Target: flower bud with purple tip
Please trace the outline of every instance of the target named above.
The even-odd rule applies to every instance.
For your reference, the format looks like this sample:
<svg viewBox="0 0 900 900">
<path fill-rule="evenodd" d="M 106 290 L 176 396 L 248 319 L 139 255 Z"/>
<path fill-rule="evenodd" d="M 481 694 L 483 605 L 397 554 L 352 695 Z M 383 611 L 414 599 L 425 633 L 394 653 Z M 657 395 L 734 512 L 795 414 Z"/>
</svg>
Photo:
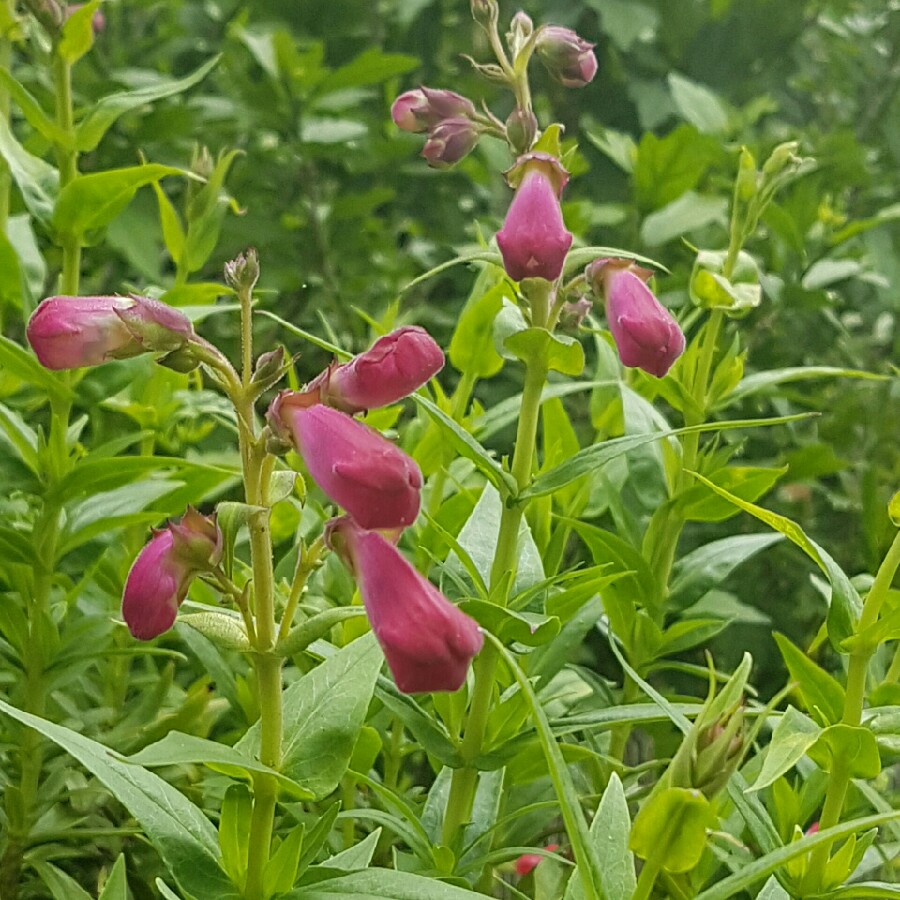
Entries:
<svg viewBox="0 0 900 900">
<path fill-rule="evenodd" d="M 570 29 L 559 26 L 543 26 L 539 31 L 535 43 L 536 53 L 552 77 L 567 87 L 583 87 L 593 80 L 598 68 L 597 60 L 592 48 L 596 45 L 585 40 Z"/>
<path fill-rule="evenodd" d="M 477 145 L 481 132 L 478 126 L 469 119 L 462 117 L 452 117 L 443 120 L 431 128 L 421 154 L 432 168 L 449 168 L 469 154 Z"/>
<path fill-rule="evenodd" d="M 476 114 L 474 104 L 468 99 L 452 91 L 423 87 L 402 93 L 394 102 L 391 111 L 393 120 L 398 127 L 408 132 L 423 133 L 447 119 L 456 118 L 468 119 Z"/>
</svg>

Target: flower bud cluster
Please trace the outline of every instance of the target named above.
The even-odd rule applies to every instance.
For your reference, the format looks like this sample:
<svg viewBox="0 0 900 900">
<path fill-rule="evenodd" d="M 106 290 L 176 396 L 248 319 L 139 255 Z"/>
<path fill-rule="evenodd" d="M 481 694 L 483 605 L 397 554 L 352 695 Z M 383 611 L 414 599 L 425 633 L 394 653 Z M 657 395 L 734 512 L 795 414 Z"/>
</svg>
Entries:
<svg viewBox="0 0 900 900">
<path fill-rule="evenodd" d="M 458 162 L 475 148 L 482 131 L 473 102 L 453 91 L 432 89 L 423 86 L 400 95 L 392 105 L 392 118 L 400 129 L 414 133 L 427 133 L 427 139 L 421 154 L 433 168 L 447 168 Z"/>
<path fill-rule="evenodd" d="M 326 540 L 356 578 L 369 619 L 399 689 L 407 693 L 457 690 L 464 681 L 470 661 L 480 650 L 484 639 L 476 623 L 448 600 L 402 556 L 394 543 L 418 515 L 423 477 L 414 460 L 379 433 L 353 417 L 354 413 L 391 404 L 414 392 L 444 366 L 444 354 L 423 328 L 402 328 L 378 340 L 370 349 L 344 365 L 332 365 L 299 392 L 283 391 L 271 404 L 266 418 L 275 441 L 292 447 L 303 457 L 310 475 L 323 492 L 348 513 L 327 523 Z"/>
</svg>

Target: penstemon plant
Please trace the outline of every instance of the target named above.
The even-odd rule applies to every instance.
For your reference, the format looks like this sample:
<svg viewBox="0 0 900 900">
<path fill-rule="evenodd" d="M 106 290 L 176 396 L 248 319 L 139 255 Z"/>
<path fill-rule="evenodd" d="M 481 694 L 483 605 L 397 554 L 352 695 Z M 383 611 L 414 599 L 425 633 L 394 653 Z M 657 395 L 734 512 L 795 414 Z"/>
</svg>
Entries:
<svg viewBox="0 0 900 900">
<path fill-rule="evenodd" d="M 478 272 L 445 350 L 424 327 L 364 316 L 378 337 L 354 356 L 324 317 L 318 334 L 268 309 L 267 260 L 251 248 L 224 265 L 224 283 L 191 282 L 213 253 L 227 208 L 238 209 L 222 186 L 237 155 L 196 149 L 188 169 L 154 163 L 80 174 L 80 154 L 93 151 L 120 115 L 195 87 L 216 65 L 104 98 L 76 114 L 71 71 L 106 26 L 97 0 L 75 9 L 35 0 L 4 38 L 0 190 L 7 206 L 14 181 L 31 219 L 56 245 L 58 288 L 35 307 L 24 297 L 26 348 L 4 336 L 0 357 L 44 423 L 0 404 L 2 432 L 27 480 L 7 505 L 23 522 L 0 530 L 7 553 L 0 649 L 12 672 L 10 696 L 0 701 L 12 748 L 4 757 L 0 897 L 161 898 L 458 900 L 478 896 L 576 900 L 889 897 L 900 893 L 872 860 L 892 854 L 900 818 L 879 782 L 896 749 L 898 604 L 900 493 L 887 508 L 888 550 L 870 576 L 851 577 L 797 522 L 757 504 L 784 470 L 739 462 L 749 435 L 810 428 L 813 415 L 782 402 L 767 416 L 766 390 L 804 377 L 874 377 L 851 369 L 745 371 L 746 323 L 773 282 L 750 250 L 779 195 L 816 169 L 795 141 L 778 144 L 761 162 L 739 147 L 724 244 L 694 247 L 679 309 L 656 297 L 674 276 L 640 251 L 586 244 L 568 220 L 562 197 L 581 162 L 561 123 L 542 121 L 532 81 L 537 62 L 559 89 L 587 88 L 599 71 L 593 45 L 571 29 L 518 12 L 505 24 L 497 0 L 470 0 L 478 47 L 493 59 L 468 61 L 491 87 L 491 103 L 424 85 L 397 95 L 390 112 L 398 130 L 424 136 L 421 155 L 432 169 L 453 169 L 481 146 L 497 189 L 513 191 L 496 238 L 415 278 L 405 293 L 464 263 Z M 738 567 L 786 538 L 820 570 L 828 616 L 809 650 L 774 634 L 790 680 L 782 690 L 757 691 L 746 651 L 730 675 L 695 652 L 730 624 L 725 582 Z M 166 288 L 96 295 L 82 289 L 83 254 L 146 185 L 156 193 L 162 238 L 173 268 Z M 123 393 L 104 404 L 133 418 L 140 430 L 106 437 L 102 424 L 82 440 L 92 402 L 118 384 Z M 14 40 L 53 83 L 53 115 L 10 70 Z M 55 165 L 33 155 L 12 134 L 9 99 L 52 150 Z M 319 372 L 274 340 L 273 334 L 334 356 Z M 509 399 L 489 405 L 483 383 L 502 372 L 516 385 Z M 743 512 L 769 529 L 725 535 L 715 526 Z M 280 64 L 239 21 L 233 28 L 270 70 Z M 186 210 L 179 214 L 160 182 L 185 176 Z M 67 842 L 77 844 L 80 882 L 66 871 Z M 182 403 L 190 428 L 167 427 Z M 319 246 L 327 244 L 316 212 L 310 220 Z M 741 404 L 752 417 L 725 417 Z M 111 622 L 109 595 L 122 602 Z"/>
</svg>

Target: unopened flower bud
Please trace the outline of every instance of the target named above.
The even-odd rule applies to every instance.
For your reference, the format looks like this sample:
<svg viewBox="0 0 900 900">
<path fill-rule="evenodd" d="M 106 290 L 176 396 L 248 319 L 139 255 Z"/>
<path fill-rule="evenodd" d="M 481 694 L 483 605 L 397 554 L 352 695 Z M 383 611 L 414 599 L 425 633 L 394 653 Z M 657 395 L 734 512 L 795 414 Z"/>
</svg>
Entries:
<svg viewBox="0 0 900 900">
<path fill-rule="evenodd" d="M 269 388 L 281 378 L 285 369 L 285 352 L 283 346 L 263 354 L 257 360 L 251 381 L 254 385 L 258 385 L 262 391 Z"/>
<path fill-rule="evenodd" d="M 506 131 L 507 139 L 514 152 L 518 155 L 526 153 L 530 150 L 536 138 L 538 127 L 537 119 L 533 112 L 523 110 L 517 107 L 512 112 L 506 120 Z"/>
<path fill-rule="evenodd" d="M 607 322 L 617 347 L 623 365 L 638 368 L 662 378 L 685 349 L 684 335 L 674 318 L 659 302 L 644 282 L 651 274 L 628 260 L 597 259 L 587 267 L 585 274 L 596 295 L 605 298 Z"/>
<path fill-rule="evenodd" d="M 538 56 L 552 77 L 567 87 L 583 87 L 593 80 L 598 68 L 596 57 L 593 51 L 595 45 L 583 39 L 570 29 L 553 25 L 541 27 L 534 45 Z"/>
<path fill-rule="evenodd" d="M 421 154 L 432 168 L 448 168 L 455 164 L 471 152 L 477 144 L 481 133 L 478 126 L 467 118 L 453 117 L 442 121 L 431 129 Z"/>
<path fill-rule="evenodd" d="M 416 693 L 458 690 L 464 682 L 471 660 L 482 648 L 483 636 L 476 622 L 462 612 L 408 562 L 391 542 L 378 532 L 362 529 L 349 515 L 329 522 L 326 531 L 326 541 L 355 576 L 374 633 L 382 648 L 398 689 L 404 693 Z"/>
<path fill-rule="evenodd" d="M 126 297 L 110 296 L 77 297 L 57 296 L 44 300 L 33 313 L 26 331 L 28 339 L 42 365 L 49 369 L 60 370 L 99 365 L 110 360 L 129 358 L 147 352 L 171 352 L 184 346 L 194 335 L 192 324 L 183 314 L 161 302 L 137 296 Z"/>
<path fill-rule="evenodd" d="M 507 42 L 513 61 L 517 57 L 521 49 L 533 32 L 534 28 L 532 19 L 522 11 L 520 11 L 515 14 L 510 23 L 510 28 L 506 36 Z"/>
<path fill-rule="evenodd" d="M 224 268 L 225 280 L 236 292 L 251 293 L 258 280 L 260 272 L 258 253 L 254 248 L 250 248 L 245 253 L 226 263 Z"/>
<path fill-rule="evenodd" d="M 593 301 L 587 297 L 583 296 L 575 301 L 565 303 L 562 309 L 560 317 L 560 326 L 565 329 L 573 330 L 579 328 L 586 317 L 591 311 L 593 307 Z"/>
<path fill-rule="evenodd" d="M 122 614 L 133 636 L 140 640 L 150 640 L 171 628 L 193 578 L 202 572 L 211 570 L 222 560 L 223 538 L 213 516 L 205 517 L 190 507 L 180 522 L 171 524 L 154 535 L 135 560 L 127 579 L 123 597 Z"/>
<path fill-rule="evenodd" d="M 546 858 L 544 855 L 536 853 L 528 853 L 522 855 L 515 860 L 515 868 L 516 874 L 520 877 L 524 877 L 531 873 L 537 866 L 541 862 Z M 546 850 L 552 852 L 559 849 L 559 845 L 554 843 L 546 846 Z"/>
<path fill-rule="evenodd" d="M 471 0 L 471 10 L 473 18 L 484 28 L 489 28 L 498 21 L 499 9 L 497 0 Z"/>
<path fill-rule="evenodd" d="M 444 366 L 444 355 L 440 347 L 423 328 L 416 326 L 405 326 L 380 338 L 370 348 L 343 365 L 333 364 L 305 387 L 302 393 L 314 402 L 319 402 L 352 414 L 386 406 L 407 397 L 433 377 Z"/>
<path fill-rule="evenodd" d="M 468 119 L 476 114 L 475 106 L 469 99 L 452 91 L 433 89 L 424 86 L 400 95 L 393 103 L 391 111 L 393 120 L 398 127 L 408 132 L 421 133 L 428 131 L 447 119 L 456 118 Z"/>
<path fill-rule="evenodd" d="M 559 195 L 568 176 L 556 159 L 544 153 L 530 153 L 518 161 L 513 171 L 518 186 L 502 228 L 497 234 L 497 241 L 507 273 L 515 281 L 537 277 L 552 281 L 561 274 L 565 258 L 574 237 L 564 226 L 559 200 Z"/>
</svg>

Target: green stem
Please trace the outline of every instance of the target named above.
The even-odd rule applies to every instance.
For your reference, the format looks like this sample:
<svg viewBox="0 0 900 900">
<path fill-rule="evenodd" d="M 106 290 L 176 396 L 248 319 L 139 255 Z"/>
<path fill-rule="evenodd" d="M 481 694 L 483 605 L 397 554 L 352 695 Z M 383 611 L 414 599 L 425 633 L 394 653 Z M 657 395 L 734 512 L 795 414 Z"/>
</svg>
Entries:
<svg viewBox="0 0 900 900">
<path fill-rule="evenodd" d="M 631 900 L 648 900 L 651 896 L 656 881 L 661 869 L 661 860 L 651 857 L 645 861 L 634 893 Z"/>
<path fill-rule="evenodd" d="M 465 764 L 453 772 L 442 833 L 443 844 L 451 845 L 459 830 L 470 817 L 478 775 L 475 762 L 482 748 L 492 702 L 498 655 L 493 645 L 487 643 L 474 664 L 474 687 L 460 751 Z M 545 358 L 532 358 L 526 364 L 526 374 L 511 473 L 519 489 L 524 489 L 531 479 L 542 394 L 548 370 Z M 518 536 L 525 505 L 516 503 L 503 509 L 490 580 L 491 595 L 504 579 L 508 579 L 507 591 L 511 589 L 518 560 Z M 505 606 L 508 598 L 504 596 L 492 596 L 495 602 Z"/>
<path fill-rule="evenodd" d="M 242 377 L 240 386 L 233 383 L 229 372 L 225 370 L 226 381 L 231 387 L 239 423 L 239 440 L 243 471 L 246 503 L 255 509 L 248 518 L 255 626 L 253 663 L 256 673 L 260 715 L 260 761 L 271 768 L 278 770 L 282 763 L 283 727 L 282 678 L 283 659 L 274 653 L 277 633 L 268 487 L 270 467 L 263 442 L 256 434 L 255 416 L 249 382 L 252 371 L 252 334 L 251 289 L 238 289 L 241 312 Z M 249 900 L 264 900 L 264 874 L 270 855 L 278 791 L 277 779 L 267 774 L 254 779 L 253 811 L 251 815 L 245 897 Z"/>
<path fill-rule="evenodd" d="M 862 643 L 850 656 L 842 720 L 842 724 L 855 727 L 860 725 L 865 702 L 867 673 L 871 659 L 878 648 L 877 644 Z M 876 575 L 875 579 L 865 599 L 856 634 L 862 636 L 877 622 L 882 608 L 888 596 L 893 580 L 900 565 L 900 532 L 898 532 Z M 832 770 L 829 774 L 826 796 L 818 826 L 823 831 L 839 823 L 851 777 L 849 764 L 850 760 L 838 757 L 834 759 Z M 831 843 L 827 842 L 812 853 L 807 878 L 816 885 L 820 884 L 821 876 L 830 857 Z"/>
</svg>

